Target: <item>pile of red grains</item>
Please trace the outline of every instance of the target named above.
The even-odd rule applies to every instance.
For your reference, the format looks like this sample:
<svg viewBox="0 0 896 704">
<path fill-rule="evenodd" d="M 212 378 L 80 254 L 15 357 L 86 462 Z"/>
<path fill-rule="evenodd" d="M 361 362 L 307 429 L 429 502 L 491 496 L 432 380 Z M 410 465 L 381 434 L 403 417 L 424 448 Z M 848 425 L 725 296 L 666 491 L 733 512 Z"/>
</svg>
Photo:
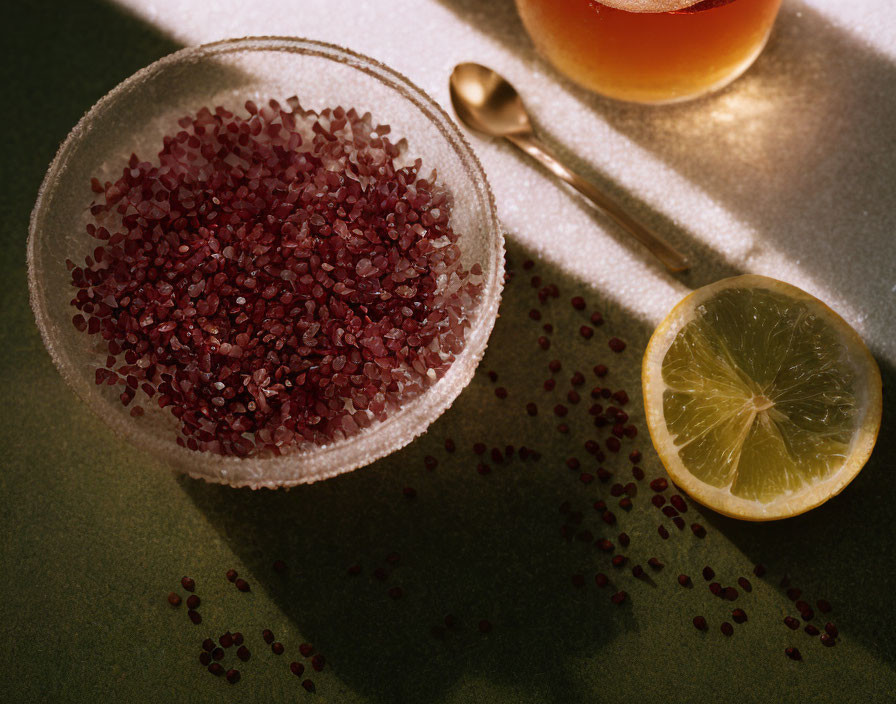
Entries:
<svg viewBox="0 0 896 704">
<path fill-rule="evenodd" d="M 388 140 L 389 128 L 342 107 L 316 113 L 303 110 L 295 97 L 280 105 L 275 99 L 260 107 L 249 101 L 242 116 L 219 106 L 178 120 L 181 130 L 164 138 L 157 166 L 133 155 L 116 182 L 91 181 L 96 195 L 86 232 L 101 242 L 79 268 L 70 262 L 76 328 L 103 339 L 97 348 L 108 360 L 96 370 L 96 384 L 118 385 L 122 404 L 150 398 L 178 418 L 182 446 L 229 455 L 278 454 L 305 443 L 322 443 L 351 435 L 383 418 L 439 380 L 463 347 L 467 315 L 478 295 L 482 270 L 461 268 L 458 237 L 449 224 L 452 202 L 449 192 L 432 178 L 420 178 L 421 162 L 406 159 L 404 144 Z M 145 409 L 134 404 L 130 414 L 140 416 Z"/>
</svg>

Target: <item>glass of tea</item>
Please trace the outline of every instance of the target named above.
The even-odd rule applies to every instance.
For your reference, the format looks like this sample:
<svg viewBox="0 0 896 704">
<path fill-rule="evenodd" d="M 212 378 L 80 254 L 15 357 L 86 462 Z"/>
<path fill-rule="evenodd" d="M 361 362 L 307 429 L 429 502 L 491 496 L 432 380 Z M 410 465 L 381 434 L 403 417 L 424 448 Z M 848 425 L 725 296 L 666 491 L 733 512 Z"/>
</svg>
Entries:
<svg viewBox="0 0 896 704">
<path fill-rule="evenodd" d="M 584 87 L 606 96 L 632 102 L 656 104 L 687 100 L 719 88 L 734 80 L 750 66 L 764 47 L 781 4 L 780 0 L 516 0 L 520 16 L 537 49 L 562 72 Z"/>
</svg>

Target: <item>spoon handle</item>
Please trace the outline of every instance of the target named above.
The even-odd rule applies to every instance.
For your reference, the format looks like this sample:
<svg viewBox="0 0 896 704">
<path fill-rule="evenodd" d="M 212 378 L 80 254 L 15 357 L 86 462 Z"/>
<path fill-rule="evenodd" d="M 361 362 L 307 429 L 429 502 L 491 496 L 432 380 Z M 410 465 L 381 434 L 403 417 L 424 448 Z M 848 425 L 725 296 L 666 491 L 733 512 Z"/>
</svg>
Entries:
<svg viewBox="0 0 896 704">
<path fill-rule="evenodd" d="M 688 269 L 688 263 L 685 257 L 663 240 L 633 218 L 617 203 L 593 184 L 570 169 L 543 145 L 534 135 L 528 134 L 506 135 L 509 141 L 548 168 L 551 172 L 570 185 L 591 201 L 598 208 L 606 214 L 644 246 L 672 272 L 680 272 Z"/>
</svg>

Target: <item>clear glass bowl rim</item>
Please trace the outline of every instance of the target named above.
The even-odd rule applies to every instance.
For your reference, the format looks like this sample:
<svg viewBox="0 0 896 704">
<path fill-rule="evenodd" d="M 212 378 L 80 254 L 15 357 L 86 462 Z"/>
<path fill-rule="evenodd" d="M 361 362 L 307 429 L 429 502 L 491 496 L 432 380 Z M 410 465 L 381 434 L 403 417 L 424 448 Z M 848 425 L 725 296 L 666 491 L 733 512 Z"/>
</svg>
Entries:
<svg viewBox="0 0 896 704">
<path fill-rule="evenodd" d="M 118 435 L 189 476 L 216 483 L 255 488 L 287 487 L 321 480 L 360 468 L 405 446 L 427 429 L 451 404 L 469 382 L 483 354 L 496 319 L 503 286 L 504 268 L 504 236 L 499 223 L 494 198 L 480 162 L 457 125 L 440 105 L 405 76 L 377 60 L 341 46 L 311 39 L 283 36 L 256 36 L 227 39 L 178 50 L 137 71 L 108 92 L 82 117 L 62 143 L 43 180 L 30 218 L 27 248 L 27 261 L 30 302 L 42 340 L 60 374 L 90 409 Z M 38 247 L 43 218 L 54 187 L 72 155 L 73 148 L 123 92 L 171 66 L 191 59 L 241 51 L 284 51 L 311 55 L 348 65 L 399 93 L 434 124 L 459 158 L 483 203 L 492 259 L 485 271 L 482 296 L 473 325 L 467 331 L 465 346 L 443 378 L 395 414 L 355 436 L 278 457 L 241 458 L 191 451 L 172 442 L 164 442 L 139 431 L 139 423 L 130 422 L 121 414 L 110 416 L 102 412 L 106 403 L 75 369 L 65 349 L 55 341 L 41 276 Z"/>
</svg>

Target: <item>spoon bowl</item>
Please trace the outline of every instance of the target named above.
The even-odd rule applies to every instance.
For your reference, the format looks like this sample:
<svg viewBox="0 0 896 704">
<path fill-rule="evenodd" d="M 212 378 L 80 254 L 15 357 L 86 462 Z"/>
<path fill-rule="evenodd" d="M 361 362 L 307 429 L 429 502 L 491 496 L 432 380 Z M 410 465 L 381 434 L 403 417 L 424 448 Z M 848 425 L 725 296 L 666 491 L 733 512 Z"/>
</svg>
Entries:
<svg viewBox="0 0 896 704">
<path fill-rule="evenodd" d="M 475 130 L 494 137 L 531 134 L 534 130 L 521 98 L 515 88 L 505 79 L 493 70 L 476 63 L 464 63 L 456 66 L 449 79 L 450 94 L 453 107 L 462 121 Z"/>
</svg>

